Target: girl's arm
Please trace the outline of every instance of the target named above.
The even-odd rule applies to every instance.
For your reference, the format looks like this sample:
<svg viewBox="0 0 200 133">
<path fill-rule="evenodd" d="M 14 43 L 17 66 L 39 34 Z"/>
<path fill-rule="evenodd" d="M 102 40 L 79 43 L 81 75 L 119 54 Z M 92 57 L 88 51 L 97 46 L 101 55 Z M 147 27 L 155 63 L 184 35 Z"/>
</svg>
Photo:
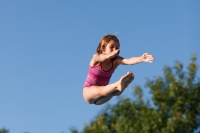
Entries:
<svg viewBox="0 0 200 133">
<path fill-rule="evenodd" d="M 126 58 L 120 57 L 117 58 L 117 62 L 118 64 L 131 65 L 136 64 L 142 62 L 146 62 L 153 63 L 154 57 L 155 56 L 148 54 L 150 53 L 145 53 L 141 56 L 137 57 Z"/>
<path fill-rule="evenodd" d="M 93 60 L 96 62 L 102 62 L 108 59 L 114 58 L 114 57 L 118 55 L 119 51 L 119 49 L 115 50 L 112 52 L 108 54 L 99 54 L 97 53 L 93 55 Z"/>
</svg>

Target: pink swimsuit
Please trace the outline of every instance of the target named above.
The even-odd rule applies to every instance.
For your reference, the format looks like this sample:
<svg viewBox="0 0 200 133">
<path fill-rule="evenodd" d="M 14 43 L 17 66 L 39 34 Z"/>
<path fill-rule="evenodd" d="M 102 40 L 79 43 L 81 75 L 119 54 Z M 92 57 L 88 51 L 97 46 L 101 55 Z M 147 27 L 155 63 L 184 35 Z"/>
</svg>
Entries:
<svg viewBox="0 0 200 133">
<path fill-rule="evenodd" d="M 96 66 L 91 67 L 91 66 L 89 67 L 88 74 L 86 80 L 84 84 L 84 87 L 97 86 L 103 86 L 108 85 L 108 84 L 113 73 L 114 71 L 113 64 L 112 62 L 112 66 L 108 71 L 104 71 L 102 68 L 102 63 Z"/>
</svg>

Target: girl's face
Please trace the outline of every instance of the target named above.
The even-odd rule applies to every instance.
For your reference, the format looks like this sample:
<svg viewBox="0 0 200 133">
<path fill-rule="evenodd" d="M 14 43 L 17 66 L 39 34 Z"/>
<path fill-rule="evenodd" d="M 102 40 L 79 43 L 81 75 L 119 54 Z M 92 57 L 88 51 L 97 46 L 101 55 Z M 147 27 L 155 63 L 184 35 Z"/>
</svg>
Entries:
<svg viewBox="0 0 200 133">
<path fill-rule="evenodd" d="M 119 44 L 113 40 L 110 40 L 106 47 L 105 48 L 104 52 L 102 53 L 107 54 L 108 54 L 115 50 L 119 49 Z"/>
</svg>

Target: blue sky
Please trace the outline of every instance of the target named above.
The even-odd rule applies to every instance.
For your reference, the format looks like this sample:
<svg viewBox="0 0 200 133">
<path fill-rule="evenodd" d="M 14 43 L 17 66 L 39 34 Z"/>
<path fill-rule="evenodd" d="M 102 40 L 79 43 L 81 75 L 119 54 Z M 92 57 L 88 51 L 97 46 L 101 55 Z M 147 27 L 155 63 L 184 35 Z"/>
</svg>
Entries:
<svg viewBox="0 0 200 133">
<path fill-rule="evenodd" d="M 144 86 L 146 78 L 152 79 L 156 76 L 161 76 L 164 65 L 173 66 L 176 60 L 181 61 L 184 65 L 184 69 L 186 69 L 192 53 L 196 52 L 199 63 L 200 57 L 200 1 L 196 0 L 188 1 L 184 0 L 154 1 L 79 1 L 61 0 L 57 1 L 47 0 L 36 0 L 32 1 L 20 0 L 1 0 L 0 3 L 0 101 L 0 128 L 4 127 L 9 129 L 10 133 L 21 133 L 25 131 L 32 133 L 52 133 L 69 132 L 69 127 L 73 126 L 82 131 L 85 124 L 90 122 L 106 105 L 98 106 L 87 104 L 82 97 L 82 89 L 87 73 L 89 62 L 95 51 L 101 37 L 106 34 L 119 32 L 117 35 L 121 44 L 121 48 L 120 55 L 124 57 L 141 56 L 144 52 L 148 52 L 154 55 L 156 59 L 154 64 L 144 63 L 131 66 L 120 66 L 113 75 L 110 82 L 115 82 L 129 70 L 134 73 L 135 79 L 125 91 L 122 96 L 132 96 L 132 92 L 131 88 L 136 85 Z M 108 103 L 113 104 L 117 102 L 117 98 L 114 98 Z M 144 89 L 144 93 L 148 94 L 148 89 Z M 198 78 L 200 73 L 198 70 Z"/>
</svg>

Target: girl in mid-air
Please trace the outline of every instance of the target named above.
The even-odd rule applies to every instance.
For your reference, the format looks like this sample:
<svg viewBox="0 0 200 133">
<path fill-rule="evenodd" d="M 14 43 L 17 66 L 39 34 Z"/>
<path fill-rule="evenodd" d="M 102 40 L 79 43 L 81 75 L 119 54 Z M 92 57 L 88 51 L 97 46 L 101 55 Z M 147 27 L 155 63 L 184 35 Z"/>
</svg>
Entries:
<svg viewBox="0 0 200 133">
<path fill-rule="evenodd" d="M 133 73 L 129 71 L 124 75 L 116 82 L 109 85 L 109 81 L 112 75 L 115 70 L 120 64 L 127 65 L 131 65 L 136 64 L 142 62 L 147 62 L 152 63 L 153 59 L 154 61 L 154 56 L 153 56 L 148 53 L 144 53 L 142 56 L 129 58 L 124 58 L 118 55 L 120 51 L 120 43 L 118 39 L 115 35 L 108 34 L 108 35 L 103 36 L 103 38 L 101 39 L 96 51 L 97 53 L 93 55 L 89 65 L 89 69 L 88 74 L 86 80 L 84 84 L 83 92 L 83 96 L 86 102 L 93 104 L 99 105 L 105 103 L 110 100 L 113 96 L 119 96 L 132 81 L 133 81 L 134 77 Z"/>
</svg>

